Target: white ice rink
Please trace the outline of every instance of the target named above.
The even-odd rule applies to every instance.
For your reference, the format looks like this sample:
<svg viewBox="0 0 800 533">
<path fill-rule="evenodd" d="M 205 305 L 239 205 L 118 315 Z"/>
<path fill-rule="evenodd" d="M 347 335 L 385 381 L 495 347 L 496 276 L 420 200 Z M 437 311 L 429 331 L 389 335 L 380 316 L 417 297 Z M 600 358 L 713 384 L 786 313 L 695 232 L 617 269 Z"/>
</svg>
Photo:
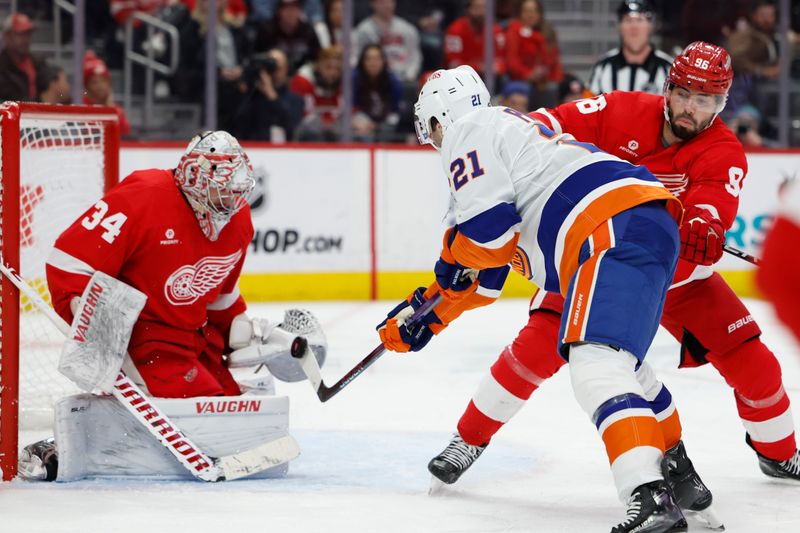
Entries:
<svg viewBox="0 0 800 533">
<path fill-rule="evenodd" d="M 500 351 L 526 320 L 526 300 L 503 300 L 488 308 L 465 315 L 419 354 L 408 355 L 387 354 L 328 404 L 320 403 L 307 383 L 278 384 L 278 393 L 291 396 L 291 427 L 303 450 L 285 479 L 222 483 L 95 480 L 65 484 L 16 482 L 0 484 L 0 533 L 74 533 L 171 532 L 203 533 L 502 532 L 606 532 L 624 517 L 623 505 L 617 501 L 605 454 L 595 429 L 573 400 L 567 372 L 562 371 L 535 393 L 529 405 L 499 433 L 476 465 L 442 497 L 428 497 L 427 461 L 445 446 L 477 383 Z M 700 473 L 713 492 L 717 511 L 731 533 L 800 532 L 800 485 L 784 485 L 760 474 L 754 453 L 746 446 L 731 391 L 712 367 L 677 371 L 677 344 L 661 330 L 648 357 L 672 391 L 683 418 L 685 444 Z M 327 382 L 334 382 L 378 343 L 374 328 L 393 303 L 313 303 L 301 304 L 318 314 L 329 337 L 329 361 L 322 371 Z M 748 303 L 764 332 L 764 338 L 783 364 L 786 389 L 794 402 L 800 402 L 800 352 L 761 301 Z M 284 304 L 251 307 L 252 314 L 279 317 Z M 703 531 L 696 522 L 690 522 L 691 531 Z"/>
</svg>

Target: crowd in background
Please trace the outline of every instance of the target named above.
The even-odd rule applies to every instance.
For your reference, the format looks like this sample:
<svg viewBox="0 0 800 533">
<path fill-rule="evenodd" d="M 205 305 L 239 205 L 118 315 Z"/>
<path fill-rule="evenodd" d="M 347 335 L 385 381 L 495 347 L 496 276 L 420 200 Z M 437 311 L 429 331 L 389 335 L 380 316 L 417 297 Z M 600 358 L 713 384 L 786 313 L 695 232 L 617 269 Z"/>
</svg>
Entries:
<svg viewBox="0 0 800 533">
<path fill-rule="evenodd" d="M 218 125 L 242 139 L 272 141 L 336 141 L 342 132 L 342 77 L 351 76 L 354 87 L 350 128 L 356 141 L 406 142 L 413 137 L 413 105 L 419 86 L 433 70 L 467 63 L 483 74 L 485 0 L 427 0 L 423 2 L 398 2 L 394 0 L 355 0 L 349 72 L 343 72 L 343 0 L 217 0 L 217 13 L 208 15 L 207 0 L 86 0 L 87 51 L 84 63 L 85 102 L 117 106 L 126 136 L 131 128 L 114 99 L 109 71 L 122 69 L 124 24 L 138 10 L 175 25 L 180 35 L 180 67 L 174 75 L 156 79 L 156 95 L 160 98 L 200 104 L 204 97 L 206 35 L 210 15 L 216 18 L 217 95 Z M 541 0 L 495 0 L 493 72 L 499 101 L 522 112 L 617 89 L 660 93 L 673 54 L 693 40 L 704 40 L 729 48 L 736 76 L 724 118 L 746 146 L 770 144 L 775 127 L 763 118 L 774 100 L 758 88 L 778 77 L 780 60 L 790 61 L 791 51 L 781 51 L 776 27 L 777 9 L 773 0 L 622 0 L 617 9 L 620 46 L 600 57 L 586 81 L 563 69 L 557 27 L 548 22 Z M 0 100 L 23 100 L 62 103 L 70 102 L 69 82 L 64 70 L 30 53 L 31 37 L 37 21 L 52 18 L 51 0 L 29 0 L 3 22 L 3 48 L 0 54 Z M 146 42 L 142 28 L 133 37 L 140 47 L 151 47 L 157 56 L 168 54 L 168 44 L 157 36 Z M 133 91 L 142 92 L 144 75 L 135 69 Z M 794 2 L 793 23 L 800 27 L 800 7 Z M 800 64 L 795 60 L 793 76 L 800 76 Z M 798 40 L 793 32 L 789 42 L 796 46 Z"/>
</svg>

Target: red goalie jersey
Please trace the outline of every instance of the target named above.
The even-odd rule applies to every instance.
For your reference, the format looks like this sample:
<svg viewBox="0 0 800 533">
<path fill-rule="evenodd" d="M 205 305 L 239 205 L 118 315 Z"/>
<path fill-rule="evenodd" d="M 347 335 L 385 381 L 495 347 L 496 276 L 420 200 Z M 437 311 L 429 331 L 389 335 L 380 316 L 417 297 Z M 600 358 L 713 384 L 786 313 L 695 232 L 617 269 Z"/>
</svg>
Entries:
<svg viewBox="0 0 800 533">
<path fill-rule="evenodd" d="M 249 208 L 245 207 L 233 216 L 216 241 L 209 240 L 203 233 L 193 210 L 175 183 L 172 170 L 152 169 L 134 172 L 87 211 L 58 238 L 47 262 L 47 278 L 55 310 L 71 323 L 70 301 L 81 294 L 93 272 L 99 270 L 140 290 L 147 296 L 147 302 L 134 328 L 130 343 L 130 355 L 151 391 L 158 396 L 188 396 L 223 393 L 217 386 L 203 387 L 202 367 L 215 368 L 224 375 L 208 382 L 231 383 L 223 368 L 221 357 L 233 317 L 245 311 L 247 307 L 238 290 L 238 279 L 253 232 Z M 175 381 L 164 376 L 170 372 L 185 372 L 186 390 L 175 390 Z M 170 360 L 169 369 L 160 369 L 154 382 L 145 369 Z M 224 393 L 239 394 L 234 382 Z M 159 390 L 158 382 L 163 383 L 166 390 Z M 203 360 L 210 355 L 213 365 Z M 202 366 L 194 365 L 198 358 Z"/>
<path fill-rule="evenodd" d="M 718 117 L 706 131 L 694 138 L 665 148 L 661 136 L 664 120 L 664 97 L 647 93 L 614 91 L 597 97 L 568 103 L 551 110 L 540 109 L 529 114 L 558 133 L 568 132 L 580 141 L 593 143 L 605 151 L 635 164 L 646 166 L 686 207 L 697 206 L 708 210 L 720 219 L 726 230 L 733 224 L 737 210 L 742 183 L 747 173 L 747 163 L 742 145 Z M 712 272 L 711 268 L 679 260 L 673 284 L 680 285 L 690 280 L 708 278 Z"/>
</svg>

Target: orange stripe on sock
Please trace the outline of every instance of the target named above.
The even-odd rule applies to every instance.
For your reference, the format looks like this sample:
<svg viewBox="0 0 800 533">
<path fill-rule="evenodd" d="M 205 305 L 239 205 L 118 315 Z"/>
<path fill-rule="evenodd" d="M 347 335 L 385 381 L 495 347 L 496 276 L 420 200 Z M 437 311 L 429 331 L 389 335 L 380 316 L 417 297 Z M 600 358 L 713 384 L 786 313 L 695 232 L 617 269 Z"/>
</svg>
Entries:
<svg viewBox="0 0 800 533">
<path fill-rule="evenodd" d="M 664 452 L 665 446 L 661 428 L 655 417 L 637 417 L 633 416 L 621 419 L 607 427 L 602 436 L 611 465 L 621 454 L 640 446 L 649 446 L 657 448 Z"/>
<path fill-rule="evenodd" d="M 682 434 L 682 428 L 679 415 L 677 409 L 669 416 L 669 417 L 659 422 L 662 432 L 664 440 L 665 448 L 669 449 L 675 446 L 681 440 Z"/>
</svg>

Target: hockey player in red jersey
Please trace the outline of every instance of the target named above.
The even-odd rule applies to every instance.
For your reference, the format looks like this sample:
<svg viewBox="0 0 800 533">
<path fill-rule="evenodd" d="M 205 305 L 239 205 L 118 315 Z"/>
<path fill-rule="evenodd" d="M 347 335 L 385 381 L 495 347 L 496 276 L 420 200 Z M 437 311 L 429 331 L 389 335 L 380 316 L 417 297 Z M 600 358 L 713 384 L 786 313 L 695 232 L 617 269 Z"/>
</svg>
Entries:
<svg viewBox="0 0 800 533">
<path fill-rule="evenodd" d="M 238 289 L 238 279 L 254 232 L 247 198 L 256 183 L 249 159 L 235 138 L 223 131 L 206 132 L 192 139 L 176 169 L 150 169 L 133 172 L 60 235 L 46 264 L 48 284 L 55 309 L 68 323 L 73 321 L 74 307 L 94 271 L 101 271 L 141 291 L 148 299 L 133 329 L 127 351 L 134 366 L 129 372 L 137 371 L 150 394 L 157 397 L 191 397 L 241 394 L 241 387 L 233 377 L 223 356 L 235 349 L 247 349 L 252 343 L 264 347 L 278 326 L 263 319 L 250 319 L 245 313 L 247 306 Z"/>
<path fill-rule="evenodd" d="M 633 163 L 644 165 L 683 202 L 686 212 L 680 231 L 681 253 L 674 279 L 667 296 L 661 323 L 681 344 L 681 368 L 711 363 L 733 389 L 737 408 L 746 431 L 746 441 L 756 452 L 761 470 L 769 476 L 800 480 L 800 454 L 796 449 L 794 426 L 777 359 L 760 339 L 761 331 L 741 301 L 711 266 L 721 258 L 725 231 L 733 222 L 747 168 L 743 148 L 717 115 L 723 109 L 733 76 L 727 51 L 716 46 L 698 42 L 690 44 L 674 61 L 662 96 L 636 92 L 617 92 L 568 103 L 551 110 L 539 109 L 530 115 L 558 133 L 564 131 Z M 565 303 L 560 295 L 541 291 L 532 298 L 529 321 L 512 344 L 505 348 L 484 380 L 458 423 L 458 432 L 449 446 L 428 465 L 432 475 L 452 484 L 477 458 L 495 433 L 520 409 L 533 392 L 565 363 L 556 352 L 559 319 Z M 685 482 L 686 466 L 691 467 L 680 441 L 666 454 L 670 480 L 682 507 L 691 509 L 694 496 L 711 495 L 704 486 L 702 492 L 681 497 L 681 487 L 692 488 Z"/>
<path fill-rule="evenodd" d="M 179 427 L 189 411 L 206 444 L 229 456 L 234 447 L 250 449 L 287 432 L 288 426 L 288 402 L 274 396 L 273 376 L 286 381 L 298 381 L 301 371 L 288 352 L 298 324 L 316 333 L 317 359 L 324 359 L 324 339 L 312 314 L 299 310 L 287 310 L 282 323 L 249 317 L 238 289 L 238 279 L 254 232 L 247 200 L 256 183 L 251 162 L 237 140 L 225 131 L 209 131 L 193 137 L 175 169 L 147 169 L 133 172 L 101 198 L 59 236 L 45 266 L 54 309 L 66 321 L 96 332 L 98 352 L 108 353 L 118 342 L 127 356 L 118 361 L 125 373 L 151 396 L 172 399 L 163 410 Z M 75 395 L 60 399 L 55 416 L 57 443 L 52 438 L 24 447 L 18 464 L 23 478 L 70 481 L 89 475 L 192 475 L 175 463 L 159 461 L 165 452 L 156 441 L 140 438 L 113 399 L 94 395 Z M 210 406 L 213 399 L 203 397 L 243 395 L 273 396 L 276 402 L 258 399 L 244 418 L 237 410 L 224 419 L 214 417 L 215 409 L 203 410 L 201 401 Z M 84 291 L 97 278 L 114 280 L 109 289 L 99 291 L 106 296 L 118 287 L 139 293 L 141 305 L 124 325 L 116 318 L 131 314 L 122 297 L 89 300 Z M 81 321 L 107 306 L 107 321 Z M 76 358 L 76 366 L 91 366 L 92 357 Z M 96 459 L 114 455 L 115 461 Z M 125 449 L 118 447 L 125 434 Z M 96 388 L 79 385 L 88 392 Z"/>
<path fill-rule="evenodd" d="M 762 264 L 757 272 L 757 280 L 759 288 L 772 303 L 779 318 L 790 330 L 800 344 L 800 309 L 796 303 L 797 294 L 800 294 L 800 279 L 797 275 L 797 252 L 800 247 L 800 182 L 794 182 L 788 186 L 783 195 L 781 205 L 772 228 L 766 238 L 763 248 Z"/>
</svg>

